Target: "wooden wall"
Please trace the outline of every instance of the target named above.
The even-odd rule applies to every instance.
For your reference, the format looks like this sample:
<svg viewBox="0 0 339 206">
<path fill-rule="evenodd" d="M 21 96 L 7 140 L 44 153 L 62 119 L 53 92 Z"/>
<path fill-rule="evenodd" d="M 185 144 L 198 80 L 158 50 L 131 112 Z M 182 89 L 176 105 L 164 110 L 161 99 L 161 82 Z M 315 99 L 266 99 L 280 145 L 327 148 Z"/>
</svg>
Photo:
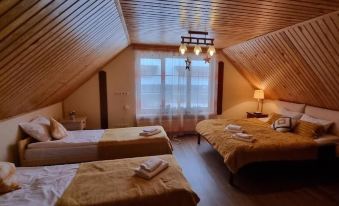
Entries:
<svg viewBox="0 0 339 206">
<path fill-rule="evenodd" d="M 264 89 L 266 93 L 272 98 L 305 103 L 312 105 L 326 108 L 339 110 L 339 10 L 302 23 L 238 44 L 227 48 L 223 50 L 240 71 L 254 86 Z"/>
<path fill-rule="evenodd" d="M 125 31 L 123 20 L 118 2 L 111 0 L 98 0 L 94 1 L 80 0 L 29 0 L 25 1 L 11 0 L 2 0 L 0 4 L 0 102 L 0 119 L 22 113 L 61 101 L 92 76 L 106 62 L 128 45 L 128 35 Z"/>
</svg>

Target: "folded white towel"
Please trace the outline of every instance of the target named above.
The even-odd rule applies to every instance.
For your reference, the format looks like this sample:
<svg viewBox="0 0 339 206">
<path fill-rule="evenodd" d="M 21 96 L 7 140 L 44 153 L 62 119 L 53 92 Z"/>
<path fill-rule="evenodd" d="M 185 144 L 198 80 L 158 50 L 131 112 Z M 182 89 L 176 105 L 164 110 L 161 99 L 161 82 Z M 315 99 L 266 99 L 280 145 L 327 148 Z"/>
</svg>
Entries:
<svg viewBox="0 0 339 206">
<path fill-rule="evenodd" d="M 158 167 L 152 172 L 148 172 L 140 167 L 136 169 L 135 170 L 136 175 L 140 176 L 141 177 L 146 179 L 150 179 L 157 175 L 158 174 L 169 166 L 168 162 L 167 162 L 163 160 L 162 159 L 161 165 Z"/>
<path fill-rule="evenodd" d="M 151 136 L 159 133 L 162 131 L 159 129 L 157 129 L 151 132 L 142 132 L 138 134 L 141 136 Z"/>
<path fill-rule="evenodd" d="M 238 135 L 233 134 L 231 137 L 236 140 L 245 141 L 243 142 L 248 142 L 252 143 L 256 141 L 255 140 L 254 138 L 243 138 L 236 136 Z"/>
<path fill-rule="evenodd" d="M 253 135 L 248 134 L 244 133 L 236 133 L 235 135 L 240 138 L 244 138 L 248 139 L 252 137 Z"/>
<path fill-rule="evenodd" d="M 243 128 L 241 126 L 233 124 L 230 124 L 226 126 L 227 129 L 234 130 L 240 130 Z"/>
<path fill-rule="evenodd" d="M 224 131 L 227 131 L 233 133 L 241 133 L 245 131 L 241 129 L 239 130 L 234 130 L 226 128 L 225 129 Z"/>
<path fill-rule="evenodd" d="M 161 164 L 164 161 L 158 157 L 150 157 L 150 158 L 141 164 L 140 167 L 141 168 L 147 171 L 147 172 L 151 172 L 158 168 Z"/>
<path fill-rule="evenodd" d="M 143 128 L 143 132 L 153 132 L 159 129 L 152 127 L 148 127 L 150 128 Z"/>
</svg>

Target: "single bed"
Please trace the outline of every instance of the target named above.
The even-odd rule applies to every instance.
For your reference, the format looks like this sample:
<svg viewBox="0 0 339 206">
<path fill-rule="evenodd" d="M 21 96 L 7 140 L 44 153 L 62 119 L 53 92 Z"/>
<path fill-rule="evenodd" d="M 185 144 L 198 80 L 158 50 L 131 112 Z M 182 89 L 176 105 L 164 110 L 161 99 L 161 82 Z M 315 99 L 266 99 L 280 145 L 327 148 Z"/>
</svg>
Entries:
<svg viewBox="0 0 339 206">
<path fill-rule="evenodd" d="M 169 167 L 150 180 L 146 180 L 139 177 L 134 174 L 134 169 L 149 157 L 142 157 L 100 161 L 86 163 L 50 166 L 36 167 L 18 167 L 16 173 L 19 182 L 21 182 L 21 189 L 10 192 L 0 196 L 0 205 L 7 206 L 11 205 L 22 206 L 39 205 L 43 206 L 56 205 L 114 205 L 119 206 L 128 205 L 132 206 L 143 205 L 163 205 L 194 206 L 199 202 L 199 198 L 192 190 L 189 184 L 186 180 L 179 166 L 172 155 L 160 155 L 159 158 L 169 162 Z"/>
<path fill-rule="evenodd" d="M 160 126 L 152 126 L 152 128 L 156 128 L 160 130 L 160 133 L 146 137 L 138 135 L 146 127 L 137 127 L 121 128 L 102 130 L 89 130 L 69 131 L 69 136 L 63 139 L 44 142 L 33 142 L 33 138 L 26 138 L 19 141 L 19 148 L 20 162 L 21 166 L 36 166 L 85 162 L 90 161 L 144 156 L 167 154 L 172 154 L 172 147 L 169 139 L 164 129 Z"/>
</svg>

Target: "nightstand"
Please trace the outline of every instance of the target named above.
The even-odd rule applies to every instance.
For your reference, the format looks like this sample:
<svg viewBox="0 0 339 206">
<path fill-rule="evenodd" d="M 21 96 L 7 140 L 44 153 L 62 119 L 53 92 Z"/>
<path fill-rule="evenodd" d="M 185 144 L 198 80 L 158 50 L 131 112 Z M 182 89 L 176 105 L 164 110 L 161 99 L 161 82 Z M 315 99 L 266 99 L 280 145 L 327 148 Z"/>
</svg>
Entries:
<svg viewBox="0 0 339 206">
<path fill-rule="evenodd" d="M 247 112 L 247 118 L 263 118 L 268 117 L 268 114 L 260 113 L 251 112 Z"/>
<path fill-rule="evenodd" d="M 87 117 L 76 117 L 74 120 L 70 119 L 64 119 L 59 122 L 68 130 L 81 130 L 85 129 L 86 125 Z"/>
</svg>

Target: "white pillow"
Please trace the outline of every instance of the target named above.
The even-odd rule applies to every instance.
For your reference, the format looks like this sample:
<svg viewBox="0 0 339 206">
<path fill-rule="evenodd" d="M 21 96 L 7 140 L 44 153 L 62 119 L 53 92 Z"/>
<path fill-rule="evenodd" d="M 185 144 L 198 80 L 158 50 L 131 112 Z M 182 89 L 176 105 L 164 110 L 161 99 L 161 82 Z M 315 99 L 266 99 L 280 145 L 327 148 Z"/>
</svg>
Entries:
<svg viewBox="0 0 339 206">
<path fill-rule="evenodd" d="M 334 122 L 332 121 L 326 120 L 315 118 L 306 114 L 303 114 L 301 118 L 301 120 L 308 122 L 310 122 L 315 124 L 322 125 L 324 128 L 326 133 L 330 127 Z"/>
<path fill-rule="evenodd" d="M 19 125 L 23 130 L 25 133 L 37 140 L 42 142 L 47 141 L 51 139 L 51 137 L 49 133 L 49 127 L 41 124 L 29 122 L 25 123 L 20 123 Z"/>
<path fill-rule="evenodd" d="M 288 110 L 284 108 L 282 108 L 279 113 L 280 114 L 286 117 L 290 117 L 294 119 L 298 120 L 302 117 L 303 113 L 295 112 Z"/>
<path fill-rule="evenodd" d="M 68 133 L 66 129 L 61 123 L 57 122 L 54 118 L 50 118 L 50 127 L 51 133 L 53 138 L 58 139 L 62 139 L 68 136 Z"/>
<path fill-rule="evenodd" d="M 29 122 L 34 123 L 41 124 L 43 125 L 50 126 L 50 122 L 49 118 L 45 116 L 40 115 L 34 118 Z"/>
</svg>

